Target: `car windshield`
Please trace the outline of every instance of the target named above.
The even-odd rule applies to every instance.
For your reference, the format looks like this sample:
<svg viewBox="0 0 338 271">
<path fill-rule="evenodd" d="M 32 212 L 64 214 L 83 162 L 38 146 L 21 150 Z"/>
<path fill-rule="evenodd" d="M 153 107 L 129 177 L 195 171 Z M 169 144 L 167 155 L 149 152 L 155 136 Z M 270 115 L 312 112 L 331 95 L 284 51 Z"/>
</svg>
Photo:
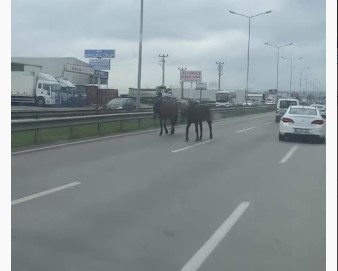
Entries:
<svg viewBox="0 0 338 271">
<path fill-rule="evenodd" d="M 313 116 L 317 115 L 317 110 L 313 109 L 305 108 L 290 108 L 289 114 L 298 115 L 309 115 Z"/>
<path fill-rule="evenodd" d="M 291 101 L 285 100 L 281 100 L 280 103 L 280 108 L 284 108 L 283 109 L 287 108 L 292 105 L 297 105 L 297 101 Z"/>
<path fill-rule="evenodd" d="M 310 106 L 316 107 L 320 109 L 323 109 L 324 107 L 324 106 L 319 104 L 315 104 Z"/>
<path fill-rule="evenodd" d="M 216 96 L 216 101 L 218 102 L 225 103 L 230 101 L 230 94 L 224 93 L 217 93 Z"/>
<path fill-rule="evenodd" d="M 127 99 L 114 99 L 107 104 L 110 106 L 121 106 L 127 102 Z"/>
</svg>

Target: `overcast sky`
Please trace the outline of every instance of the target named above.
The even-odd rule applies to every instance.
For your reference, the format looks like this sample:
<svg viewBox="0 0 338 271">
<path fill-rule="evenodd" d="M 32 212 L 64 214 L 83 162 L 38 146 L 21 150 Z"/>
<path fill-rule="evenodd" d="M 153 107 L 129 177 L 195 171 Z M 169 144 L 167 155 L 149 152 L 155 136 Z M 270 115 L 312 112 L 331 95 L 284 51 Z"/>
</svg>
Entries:
<svg viewBox="0 0 338 271">
<path fill-rule="evenodd" d="M 161 84 L 162 76 L 159 54 L 168 54 L 166 61 L 166 86 L 179 87 L 179 67 L 185 67 L 189 70 L 202 70 L 202 81 L 207 82 L 209 88 L 217 88 L 218 79 L 216 62 L 224 62 L 221 89 L 245 89 L 246 77 L 248 30 L 248 18 L 228 13 L 230 9 L 236 12 L 250 16 L 270 10 L 273 12 L 251 19 L 251 33 L 249 91 L 264 90 L 276 87 L 277 49 L 263 44 L 267 42 L 278 46 L 291 42 L 295 44 L 280 49 L 280 55 L 289 58 L 304 58 L 293 63 L 295 68 L 311 68 L 303 73 L 310 79 L 317 79 L 317 86 L 325 91 L 325 50 L 326 46 L 325 27 L 325 0 L 144 0 L 143 45 L 142 78 L 141 87 L 154 87 Z M 12 0 L 12 17 L 11 40 L 12 56 L 43 57 L 74 57 L 89 62 L 83 57 L 85 49 L 116 49 L 116 56 L 111 62 L 109 86 L 123 90 L 137 86 L 137 75 L 139 38 L 140 0 L 52 0 Z M 279 59 L 279 90 L 289 90 L 290 74 L 290 61 Z M 299 90 L 299 71 L 294 69 L 293 78 L 293 89 Z"/>
</svg>

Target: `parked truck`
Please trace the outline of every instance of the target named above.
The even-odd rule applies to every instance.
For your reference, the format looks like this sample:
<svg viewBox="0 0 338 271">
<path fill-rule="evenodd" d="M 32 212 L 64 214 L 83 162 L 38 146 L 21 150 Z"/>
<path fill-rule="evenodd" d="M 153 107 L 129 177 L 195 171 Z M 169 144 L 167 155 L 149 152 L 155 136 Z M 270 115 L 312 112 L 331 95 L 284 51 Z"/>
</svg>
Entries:
<svg viewBox="0 0 338 271">
<path fill-rule="evenodd" d="M 61 104 L 63 106 L 78 106 L 79 104 L 79 95 L 76 86 L 69 81 L 69 80 L 62 78 L 57 78 L 58 83 L 60 84 L 60 88 Z"/>
<path fill-rule="evenodd" d="M 60 86 L 58 82 L 52 75 L 43 73 L 31 72 L 15 71 L 11 71 L 11 102 L 17 102 L 34 103 L 39 106 L 50 105 L 54 105 L 60 103 Z"/>
</svg>

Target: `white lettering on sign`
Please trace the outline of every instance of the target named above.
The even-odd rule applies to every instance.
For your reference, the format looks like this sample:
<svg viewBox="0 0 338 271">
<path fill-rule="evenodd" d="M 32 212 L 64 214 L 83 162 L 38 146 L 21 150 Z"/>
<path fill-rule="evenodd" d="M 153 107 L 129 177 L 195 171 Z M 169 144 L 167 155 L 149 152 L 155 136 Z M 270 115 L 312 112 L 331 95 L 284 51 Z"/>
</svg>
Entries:
<svg viewBox="0 0 338 271">
<path fill-rule="evenodd" d="M 93 75 L 94 75 L 94 68 L 89 67 L 81 66 L 70 64 L 66 64 L 65 67 L 65 71 L 69 71 L 73 72 L 86 74 Z"/>
<path fill-rule="evenodd" d="M 202 72 L 200 71 L 184 71 L 184 70 L 180 72 L 180 78 L 182 81 L 189 82 L 201 82 L 202 80 Z"/>
</svg>

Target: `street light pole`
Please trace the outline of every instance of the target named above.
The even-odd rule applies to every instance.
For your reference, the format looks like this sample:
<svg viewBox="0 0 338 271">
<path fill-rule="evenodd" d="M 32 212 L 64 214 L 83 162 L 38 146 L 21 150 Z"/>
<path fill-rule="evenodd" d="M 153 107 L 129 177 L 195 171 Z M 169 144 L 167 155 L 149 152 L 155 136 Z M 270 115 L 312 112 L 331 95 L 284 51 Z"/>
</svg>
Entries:
<svg viewBox="0 0 338 271">
<path fill-rule="evenodd" d="M 299 92 L 301 92 L 302 77 L 303 70 L 304 71 L 310 69 L 309 67 L 303 69 L 299 69 L 300 71 L 300 79 L 299 88 Z"/>
<path fill-rule="evenodd" d="M 293 65 L 293 61 L 299 60 L 303 58 L 304 57 L 299 57 L 295 59 L 285 58 L 287 57 L 281 57 L 284 59 L 290 61 L 291 65 L 290 74 L 290 88 L 289 92 L 291 93 L 289 93 L 291 96 L 292 88 L 292 77 Z"/>
<path fill-rule="evenodd" d="M 239 13 L 237 13 L 231 10 L 229 10 L 230 13 L 244 17 L 248 18 L 249 22 L 249 30 L 248 41 L 247 58 L 247 72 L 246 81 L 245 98 L 245 103 L 247 103 L 247 98 L 248 94 L 249 82 L 248 84 L 249 78 L 249 63 L 250 49 L 250 45 L 251 27 L 251 18 L 253 18 L 262 15 L 267 14 L 272 12 L 271 10 L 251 16 L 244 15 Z"/>
<path fill-rule="evenodd" d="M 181 83 L 181 98 L 183 101 L 184 97 L 184 83 L 183 79 L 180 79 Z M 180 69 L 180 76 L 181 74 L 181 73 L 187 69 L 187 68 L 182 67 L 178 67 L 179 71 Z"/>
<path fill-rule="evenodd" d="M 142 46 L 143 28 L 143 0 L 141 0 L 140 20 L 140 28 L 139 45 L 139 49 L 138 66 L 138 70 L 137 89 L 137 109 L 140 109 L 140 97 L 141 79 L 141 73 L 142 55 Z"/>
<path fill-rule="evenodd" d="M 290 43 L 279 46 L 268 43 L 264 43 L 267 45 L 277 48 L 277 76 L 276 91 L 278 92 L 279 85 L 278 81 L 279 77 L 279 52 L 280 48 L 287 46 L 289 46 L 293 44 L 294 43 Z"/>
</svg>

